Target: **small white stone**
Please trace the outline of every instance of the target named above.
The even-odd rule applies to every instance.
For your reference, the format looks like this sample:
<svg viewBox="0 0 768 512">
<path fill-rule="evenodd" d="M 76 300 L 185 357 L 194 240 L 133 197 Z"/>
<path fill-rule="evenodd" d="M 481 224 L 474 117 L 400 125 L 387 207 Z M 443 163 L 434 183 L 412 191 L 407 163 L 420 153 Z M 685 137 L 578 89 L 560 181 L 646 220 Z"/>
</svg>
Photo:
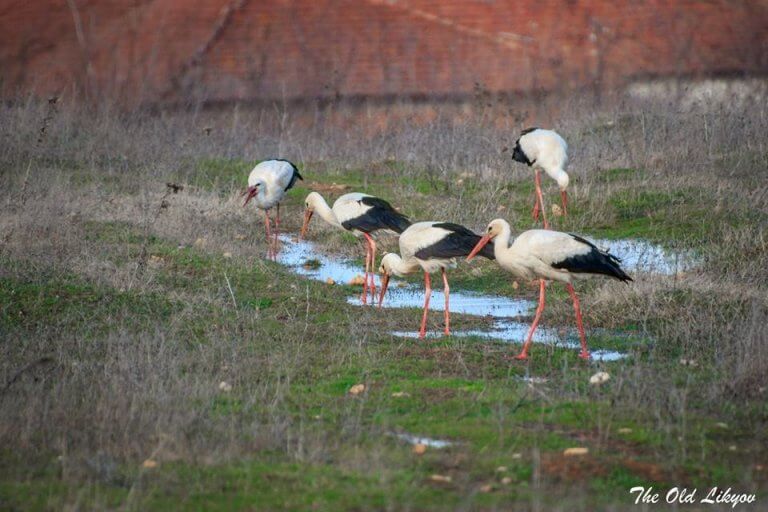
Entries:
<svg viewBox="0 0 768 512">
<path fill-rule="evenodd" d="M 601 385 L 606 382 L 610 379 L 610 375 L 606 372 L 601 371 L 591 376 L 589 380 L 590 384 L 595 385 Z"/>
<path fill-rule="evenodd" d="M 573 448 L 568 448 L 564 450 L 563 455 L 566 456 L 581 456 L 589 454 L 589 449 L 585 447 L 571 447 Z"/>
</svg>

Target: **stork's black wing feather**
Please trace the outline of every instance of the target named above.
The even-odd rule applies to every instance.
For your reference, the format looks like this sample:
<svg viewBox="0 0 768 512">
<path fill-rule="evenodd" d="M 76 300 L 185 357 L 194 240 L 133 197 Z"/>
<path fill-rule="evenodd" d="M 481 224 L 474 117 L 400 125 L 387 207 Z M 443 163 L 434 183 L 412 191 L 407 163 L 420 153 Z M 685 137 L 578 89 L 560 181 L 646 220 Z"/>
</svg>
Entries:
<svg viewBox="0 0 768 512">
<path fill-rule="evenodd" d="M 378 197 L 372 196 L 365 196 L 359 201 L 364 205 L 387 210 L 394 210 L 391 204 L 385 200 Z"/>
<path fill-rule="evenodd" d="M 531 166 L 533 163 L 523 151 L 520 145 L 520 138 L 527 134 L 539 129 L 538 127 L 533 127 L 522 130 L 520 137 L 517 140 L 514 147 L 512 154 L 513 160 L 523 163 L 527 165 Z"/>
<path fill-rule="evenodd" d="M 621 259 L 610 253 L 601 250 L 591 242 L 573 233 L 568 233 L 574 239 L 590 247 L 590 251 L 584 254 L 570 257 L 552 264 L 553 268 L 564 269 L 574 273 L 581 273 L 600 274 L 609 276 L 625 282 L 634 281 L 620 266 Z"/>
<path fill-rule="evenodd" d="M 415 253 L 415 257 L 425 260 L 432 258 L 443 258 L 466 257 L 479 242 L 482 237 L 465 227 L 454 223 L 436 223 L 434 227 L 444 229 L 451 232 L 436 243 L 421 249 Z M 492 244 L 487 244 L 479 254 L 489 259 L 495 259 Z"/>
<path fill-rule="evenodd" d="M 361 216 L 343 222 L 342 225 L 345 229 L 355 229 L 365 232 L 370 232 L 382 229 L 389 229 L 399 234 L 409 227 L 411 223 L 408 217 L 396 211 L 387 201 L 377 197 L 369 196 L 361 198 L 360 203 L 371 207 L 366 213 Z"/>
</svg>

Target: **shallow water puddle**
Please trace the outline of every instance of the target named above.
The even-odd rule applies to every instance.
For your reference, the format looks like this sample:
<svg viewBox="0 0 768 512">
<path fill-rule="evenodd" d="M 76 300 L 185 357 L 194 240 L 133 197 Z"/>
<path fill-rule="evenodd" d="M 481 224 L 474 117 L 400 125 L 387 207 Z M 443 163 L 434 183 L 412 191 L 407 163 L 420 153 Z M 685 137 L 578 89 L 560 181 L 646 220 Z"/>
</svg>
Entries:
<svg viewBox="0 0 768 512">
<path fill-rule="evenodd" d="M 452 331 L 451 335 L 457 337 L 475 337 L 498 340 L 514 343 L 522 343 L 528 333 L 529 325 L 509 319 L 498 319 L 491 330 L 483 330 L 475 329 L 459 331 Z M 581 348 L 575 331 L 568 334 L 567 339 L 564 339 L 556 333 L 554 329 L 540 326 L 537 328 L 534 338 L 534 344 L 543 343 L 557 347 L 577 350 Z M 628 354 L 616 351 L 599 349 L 595 350 L 590 349 L 590 353 L 593 361 L 615 361 L 626 358 Z M 418 333 L 414 331 L 395 331 L 390 334 L 397 336 L 417 339 Z M 442 331 L 435 331 L 426 333 L 426 338 L 439 338 L 443 336 Z M 533 310 L 533 302 L 530 309 Z"/>
<path fill-rule="evenodd" d="M 337 260 L 315 250 L 313 243 L 306 241 L 294 241 L 284 236 L 282 247 L 277 259 L 281 263 L 292 267 L 296 273 L 322 281 L 330 279 L 339 284 L 348 284 L 354 277 L 364 275 L 364 269 L 356 264 Z M 456 291 L 450 294 L 450 312 L 484 316 L 491 316 L 499 318 L 520 316 L 529 314 L 534 304 L 531 301 L 477 293 Z M 392 277 L 383 306 L 387 308 L 423 308 L 424 298 L 423 288 L 417 285 L 407 285 L 403 287 L 404 282 Z M 433 289 L 430 301 L 430 308 L 435 311 L 444 311 L 444 301 L 441 288 Z M 348 297 L 349 304 L 361 305 L 360 296 Z M 380 287 L 380 280 L 377 274 L 375 280 L 377 287 Z M 312 265 L 305 265 L 309 260 L 317 263 Z"/>
<path fill-rule="evenodd" d="M 535 304 L 531 301 L 492 295 L 485 295 L 475 292 L 467 292 L 451 291 L 450 296 L 450 312 L 479 316 L 506 317 L 516 317 L 529 314 Z M 383 301 L 383 308 L 424 308 L 424 291 L 423 287 L 411 284 L 403 286 L 393 278 L 390 283 L 387 293 Z M 442 291 L 442 282 L 440 288 L 432 290 L 430 297 L 430 311 L 444 311 L 445 307 L 444 298 Z M 348 297 L 348 304 L 361 305 L 360 297 Z"/>
<path fill-rule="evenodd" d="M 658 245 L 642 240 L 594 240 L 595 245 L 602 249 L 606 249 L 622 260 L 622 267 L 630 273 L 634 271 L 671 275 L 687 270 L 693 266 L 694 258 L 690 253 L 669 251 Z"/>
<path fill-rule="evenodd" d="M 276 260 L 283 265 L 292 267 L 297 274 L 306 276 L 317 280 L 326 281 L 330 279 L 339 284 L 348 284 L 354 277 L 364 275 L 364 268 L 356 264 L 335 259 L 316 250 L 314 244 L 305 240 L 296 241 L 294 237 L 290 237 L 286 235 L 280 235 L 282 243 Z M 377 274 L 375 283 L 379 286 L 380 282 Z M 312 261 L 312 265 L 305 264 Z"/>
<path fill-rule="evenodd" d="M 450 441 L 428 438 L 405 433 L 399 433 L 397 434 L 391 434 L 399 439 L 413 445 L 417 445 L 420 444 L 428 447 L 440 449 L 441 448 L 445 448 L 454 445 L 455 443 Z"/>
<path fill-rule="evenodd" d="M 686 252 L 671 252 L 658 245 L 642 240 L 593 240 L 598 247 L 609 250 L 622 260 L 622 266 L 629 272 L 644 272 L 664 274 L 672 274 L 689 269 L 695 264 L 693 256 Z M 297 273 L 321 280 L 331 279 L 339 283 L 347 283 L 356 276 L 363 274 L 363 268 L 351 263 L 337 260 L 316 251 L 313 244 L 307 240 L 298 241 L 286 235 L 281 235 L 282 245 L 277 261 L 283 264 L 295 267 Z M 309 260 L 315 260 L 320 264 L 318 268 L 310 268 L 302 266 Z M 477 294 L 476 299 L 493 301 L 497 298 Z M 376 275 L 377 287 L 380 279 Z M 482 313 L 471 313 L 467 314 L 484 314 Z M 404 305 L 398 307 L 409 307 Z"/>
<path fill-rule="evenodd" d="M 532 314 L 536 304 L 532 301 L 471 292 L 456 291 L 450 294 L 450 312 L 481 316 L 489 316 L 495 319 L 493 327 L 489 330 L 476 329 L 451 332 L 454 337 L 476 337 L 521 343 L 525 338 L 530 325 L 513 320 L 514 318 Z M 363 268 L 354 263 L 337 260 L 316 250 L 314 244 L 306 240 L 298 241 L 284 234 L 281 238 L 283 243 L 277 261 L 290 267 L 298 274 L 322 281 L 332 280 L 339 284 L 347 284 L 356 277 L 363 275 Z M 595 242 L 599 247 L 608 249 L 623 260 L 623 266 L 628 272 L 639 271 L 672 274 L 690 266 L 690 259 L 681 255 L 670 254 L 660 247 L 641 240 L 599 240 Z M 393 278 L 383 304 L 384 308 L 422 308 L 424 300 L 423 289 L 420 285 L 408 284 Z M 533 341 L 576 350 L 580 348 L 578 338 L 574 329 L 564 338 L 553 329 L 539 326 Z M 625 353 L 609 350 L 592 350 L 591 354 L 594 361 L 614 361 L 627 357 Z M 430 310 L 444 311 L 444 299 L 440 283 L 436 283 L 437 289 L 433 289 L 430 299 Z M 416 330 L 391 332 L 395 336 L 417 338 Z M 361 305 L 360 297 L 356 295 L 347 298 L 349 304 Z M 440 331 L 426 333 L 429 338 L 437 338 L 443 336 Z M 377 274 L 374 281 L 380 288 L 380 280 Z"/>
</svg>

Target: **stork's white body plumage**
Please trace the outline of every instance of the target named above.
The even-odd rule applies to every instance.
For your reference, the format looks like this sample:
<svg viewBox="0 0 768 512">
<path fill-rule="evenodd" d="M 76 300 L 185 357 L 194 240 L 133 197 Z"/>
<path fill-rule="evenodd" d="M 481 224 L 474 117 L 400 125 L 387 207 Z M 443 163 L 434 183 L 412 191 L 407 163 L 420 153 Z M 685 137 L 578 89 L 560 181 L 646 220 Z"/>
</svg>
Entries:
<svg viewBox="0 0 768 512">
<path fill-rule="evenodd" d="M 398 240 L 400 252 L 399 263 L 392 266 L 392 273 L 399 276 L 403 276 L 414 272 L 421 268 L 424 272 L 433 273 L 441 269 L 456 267 L 455 257 L 439 257 L 419 258 L 415 254 L 423 249 L 436 245 L 453 232 L 445 228 L 437 227 L 441 223 L 435 222 L 419 222 L 413 224 L 401 234 Z M 398 255 L 392 254 L 385 257 L 395 257 Z"/>
<path fill-rule="evenodd" d="M 567 189 L 569 182 L 569 176 L 565 171 L 568 161 L 568 146 L 565 140 L 555 131 L 538 128 L 532 128 L 523 131 L 517 141 L 513 151 L 513 159 L 533 167 L 535 172 L 536 192 L 537 196 L 533 212 L 534 219 L 538 220 L 539 211 L 543 216 L 545 230 L 549 226 L 544 208 L 540 180 L 539 169 L 544 170 L 551 178 L 557 182 L 561 192 L 563 208 L 563 213 L 567 212 Z"/>
<path fill-rule="evenodd" d="M 566 141 L 556 131 L 543 129 L 535 129 L 519 137 L 520 147 L 532 165 L 539 167 L 558 183 L 562 191 L 568 186 L 569 178 L 565 170 L 568 160 L 567 152 L 568 148 Z"/>
<path fill-rule="evenodd" d="M 303 179 L 296 166 L 287 160 L 277 159 L 270 159 L 257 164 L 250 173 L 248 179 L 248 188 L 243 195 L 247 196 L 243 206 L 252 200 L 257 207 L 265 212 L 265 228 L 268 241 L 268 257 L 276 256 L 279 232 L 280 214 L 280 203 L 289 189 L 293 187 L 297 179 Z M 269 210 L 276 206 L 277 208 L 275 227 L 274 240 L 272 240 L 271 234 Z"/>
<path fill-rule="evenodd" d="M 532 338 L 544 308 L 546 281 L 558 281 L 565 284 L 573 301 L 582 347 L 580 357 L 589 358 L 579 301 L 572 284 L 574 279 L 600 275 L 612 277 L 625 282 L 633 280 L 620 268 L 620 260 L 610 253 L 598 249 L 595 245 L 578 235 L 548 230 L 528 230 L 519 235 L 510 246 L 511 226 L 502 219 L 496 219 L 489 224 L 485 233 L 468 258 L 470 259 L 493 240 L 495 258 L 502 268 L 525 280 L 539 279 L 540 292 L 539 303 L 535 316 L 522 350 L 517 359 L 527 359 Z"/>
<path fill-rule="evenodd" d="M 552 265 L 574 257 L 585 256 L 591 252 L 592 247 L 575 239 L 572 235 L 561 232 L 541 229 L 529 230 L 522 233 L 509 245 L 511 231 L 505 230 L 494 239 L 494 254 L 499 265 L 522 279 L 529 280 L 542 278 L 571 284 L 574 278 L 585 277 L 589 274 L 573 273 L 564 268 L 557 268 Z"/>
<path fill-rule="evenodd" d="M 324 220 L 331 225 L 350 232 L 356 236 L 365 238 L 366 246 L 365 269 L 363 292 L 361 299 L 363 303 L 367 303 L 367 293 L 369 289 L 375 300 L 375 286 L 373 272 L 375 265 L 376 244 L 370 233 L 378 231 L 387 231 L 401 234 L 411 224 L 407 217 L 397 211 L 386 201 L 374 196 L 362 193 L 350 193 L 340 196 L 331 207 L 323 197 L 317 192 L 311 192 L 305 200 L 305 214 L 300 237 L 305 235 L 312 216 L 316 213 Z"/>
<path fill-rule="evenodd" d="M 426 333 L 426 326 L 431 290 L 430 274 L 439 270 L 441 272 L 444 286 L 445 306 L 445 335 L 450 334 L 449 288 L 446 269 L 456 266 L 456 258 L 467 256 L 482 237 L 464 227 L 453 223 L 437 222 L 419 222 L 412 225 L 402 232 L 399 238 L 400 255 L 392 253 L 383 256 L 379 271 L 382 275 L 382 285 L 379 306 L 383 303 L 390 275 L 404 276 L 422 269 L 424 273 L 425 283 L 425 301 L 419 337 L 423 338 Z M 492 251 L 484 251 L 483 256 L 493 258 Z"/>
<path fill-rule="evenodd" d="M 297 178 L 298 172 L 296 168 L 291 162 L 284 160 L 267 160 L 256 165 L 250 173 L 248 179 L 248 188 L 258 186 L 258 193 L 253 197 L 253 201 L 259 209 L 266 210 L 273 208 L 282 201 L 286 193 L 293 185 Z"/>
</svg>

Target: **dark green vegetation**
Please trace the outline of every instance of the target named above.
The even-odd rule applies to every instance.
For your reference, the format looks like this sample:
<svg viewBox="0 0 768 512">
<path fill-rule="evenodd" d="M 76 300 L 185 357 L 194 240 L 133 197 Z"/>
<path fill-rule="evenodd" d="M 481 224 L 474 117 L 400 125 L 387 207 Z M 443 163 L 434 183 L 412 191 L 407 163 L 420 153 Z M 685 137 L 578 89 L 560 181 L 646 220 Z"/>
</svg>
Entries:
<svg viewBox="0 0 768 512">
<path fill-rule="evenodd" d="M 296 232 L 305 193 L 315 188 L 331 199 L 350 189 L 380 194 L 415 219 L 455 220 L 478 230 L 494 217 L 506 217 L 519 230 L 531 227 L 532 173 L 500 150 L 514 137 L 472 118 L 462 125 L 403 126 L 383 136 L 350 136 L 348 129 L 288 130 L 232 114 L 132 116 L 56 111 L 41 143 L 37 134 L 48 105 L 2 106 L 0 274 L 0 509 L 317 509 L 527 509 L 560 510 L 633 509 L 627 489 L 635 485 L 728 486 L 766 499 L 768 344 L 767 196 L 759 188 L 768 160 L 764 137 L 767 116 L 756 107 L 712 117 L 703 135 L 698 113 L 672 112 L 665 106 L 603 113 L 604 118 L 573 114 L 580 122 L 561 126 L 572 147 L 571 217 L 554 219 L 557 227 L 597 237 L 642 237 L 698 253 L 700 267 L 676 276 L 636 275 L 632 286 L 600 280 L 579 285 L 588 326 L 628 331 L 627 337 L 600 328 L 590 337 L 593 347 L 620 348 L 633 356 L 621 362 L 584 364 L 573 351 L 535 344 L 529 365 L 503 359 L 517 348 L 473 338 L 443 338 L 427 342 L 395 338 L 387 332 L 417 325 L 418 311 L 361 309 L 346 304 L 346 296 L 357 289 L 305 280 L 264 258 L 263 224 L 252 209 L 242 209 L 240 195 L 247 171 L 260 155 L 305 156 L 298 162 L 305 177 L 286 202 L 284 227 Z M 535 290 L 483 263 L 461 266 L 452 273 L 452 287 L 535 298 Z M 360 259 L 361 244 L 314 221 L 308 235 L 325 250 Z M 571 326 L 572 312 L 565 292 L 556 285 L 550 289 L 543 325 Z M 454 445 L 417 455 L 398 435 L 405 433 L 452 441 Z M 454 328 L 488 324 L 486 319 L 456 316 Z M 589 377 L 601 369 L 612 376 L 603 386 L 589 385 Z M 564 449 L 588 447 L 587 456 L 564 456 Z M 558 198 L 554 184 L 545 177 L 548 203 Z M 439 329 L 442 315 L 433 312 L 430 329 Z M 362 394 L 348 392 L 355 384 L 366 384 Z M 381 241 L 382 251 L 395 248 L 393 241 Z M 185 187 L 174 194 L 166 181 Z"/>
</svg>

